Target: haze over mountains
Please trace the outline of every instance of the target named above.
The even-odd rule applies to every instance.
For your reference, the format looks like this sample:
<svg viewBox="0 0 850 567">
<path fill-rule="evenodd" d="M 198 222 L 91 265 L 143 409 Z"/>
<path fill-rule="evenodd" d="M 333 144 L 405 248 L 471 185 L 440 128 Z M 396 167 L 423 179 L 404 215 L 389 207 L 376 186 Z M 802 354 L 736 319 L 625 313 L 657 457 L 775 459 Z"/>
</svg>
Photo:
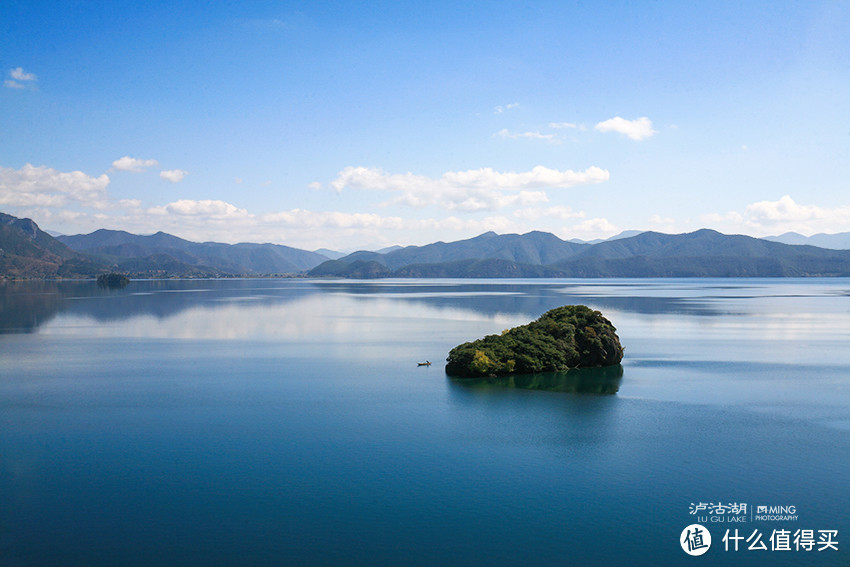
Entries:
<svg viewBox="0 0 850 567">
<path fill-rule="evenodd" d="M 831 249 L 850 249 L 850 232 L 831 234 L 818 233 L 808 237 L 795 232 L 789 232 L 778 236 L 769 236 L 763 238 L 766 240 L 796 245 L 808 245 Z"/>
<path fill-rule="evenodd" d="M 74 250 L 94 256 L 115 264 L 119 270 L 140 272 L 161 270 L 161 265 L 165 257 L 198 270 L 204 270 L 225 275 L 247 275 L 280 274 L 303 272 L 327 260 L 327 256 L 281 245 L 242 243 L 233 245 L 213 242 L 195 243 L 161 232 L 146 237 L 119 231 L 101 229 L 88 235 L 60 236 L 56 239 Z"/>
<path fill-rule="evenodd" d="M 274 244 L 191 242 L 162 232 L 144 236 L 104 229 L 85 235 L 51 237 L 32 221 L 0 213 L 0 277 L 89 277 L 112 270 L 136 277 L 217 277 L 283 275 L 361 278 L 390 277 L 782 277 L 794 276 L 850 276 L 850 251 L 784 243 L 738 235 L 726 235 L 707 229 L 675 235 L 652 232 L 627 232 L 602 242 L 565 241 L 547 232 L 499 235 L 492 232 L 456 242 L 438 242 L 422 246 L 392 247 L 375 252 L 361 251 L 346 255 L 327 250 L 322 254 Z M 839 245 L 850 233 L 834 235 L 817 235 L 811 239 Z M 799 234 L 772 238 L 798 239 Z"/>
</svg>

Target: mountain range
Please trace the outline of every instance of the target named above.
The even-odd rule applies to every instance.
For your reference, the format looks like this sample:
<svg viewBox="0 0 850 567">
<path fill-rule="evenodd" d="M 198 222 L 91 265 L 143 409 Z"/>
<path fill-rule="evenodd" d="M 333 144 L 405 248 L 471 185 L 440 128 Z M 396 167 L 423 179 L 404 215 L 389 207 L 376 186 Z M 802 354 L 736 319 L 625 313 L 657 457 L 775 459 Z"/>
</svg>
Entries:
<svg viewBox="0 0 850 567">
<path fill-rule="evenodd" d="M 818 233 L 808 237 L 795 232 L 788 232 L 781 235 L 764 237 L 765 240 L 797 245 L 810 245 L 830 249 L 850 249 L 850 232 L 846 232 L 833 234 Z"/>
<path fill-rule="evenodd" d="M 35 222 L 0 213 L 0 277 L 70 278 L 87 277 L 110 271 L 125 273 L 135 277 L 220 277 L 295 274 L 302 273 L 328 260 L 327 256 L 286 246 L 271 244 L 251 244 L 195 243 L 162 232 L 144 236 L 113 230 L 98 230 L 90 234 L 54 237 L 39 228 Z"/>
<path fill-rule="evenodd" d="M 329 250 L 322 254 L 274 244 L 192 242 L 161 232 L 146 236 L 104 229 L 85 235 L 54 237 L 40 229 L 33 221 L 0 213 L 0 278 L 82 278 L 114 270 L 135 277 L 214 277 L 280 275 L 307 275 L 313 277 L 373 278 L 388 277 L 490 277 L 757 277 L 850 276 L 850 251 L 790 244 L 703 229 L 691 233 L 671 235 L 654 232 L 627 232 L 608 240 L 594 242 L 566 241 L 546 232 L 498 235 L 492 231 L 470 239 L 452 242 L 438 242 L 422 246 L 392 247 L 375 252 L 359 251 L 344 256 Z"/>
<path fill-rule="evenodd" d="M 76 251 L 90 255 L 115 266 L 115 270 L 154 275 L 163 271 L 163 261 L 169 265 L 166 271 L 183 270 L 189 272 L 203 272 L 209 275 L 259 275 L 296 273 L 308 270 L 327 260 L 327 256 L 282 245 L 242 243 L 238 244 L 228 244 L 209 242 L 201 243 L 191 242 L 163 232 L 145 236 L 135 235 L 127 232 L 102 229 L 86 235 L 60 236 L 56 239 Z"/>
<path fill-rule="evenodd" d="M 778 277 L 805 276 L 850 276 L 850 250 L 830 250 L 807 245 L 791 245 L 739 235 L 725 235 L 712 230 L 703 229 L 692 233 L 672 235 L 652 232 L 590 244 L 564 241 L 549 233 L 533 232 L 522 235 L 500 235 L 490 232 L 468 240 L 408 247 L 387 253 L 359 252 L 320 265 L 310 271 L 309 275 L 363 278 L 376 277 Z"/>
</svg>

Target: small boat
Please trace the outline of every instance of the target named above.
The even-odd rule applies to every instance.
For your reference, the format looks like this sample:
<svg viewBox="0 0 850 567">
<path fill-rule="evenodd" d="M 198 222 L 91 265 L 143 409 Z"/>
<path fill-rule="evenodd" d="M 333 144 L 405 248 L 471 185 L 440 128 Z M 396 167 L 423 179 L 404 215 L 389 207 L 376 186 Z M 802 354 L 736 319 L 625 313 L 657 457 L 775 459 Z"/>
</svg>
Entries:
<svg viewBox="0 0 850 567">
<path fill-rule="evenodd" d="M 432 363 L 430 361 L 426 361 L 424 362 L 418 362 L 417 365 L 420 366 L 430 366 Z"/>
</svg>

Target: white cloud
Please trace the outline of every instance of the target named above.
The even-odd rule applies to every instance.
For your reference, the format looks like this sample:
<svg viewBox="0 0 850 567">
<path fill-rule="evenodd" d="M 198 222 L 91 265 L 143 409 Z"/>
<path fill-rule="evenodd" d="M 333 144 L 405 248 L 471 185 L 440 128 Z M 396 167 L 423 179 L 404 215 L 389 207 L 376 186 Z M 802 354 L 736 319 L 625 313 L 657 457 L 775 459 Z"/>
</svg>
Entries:
<svg viewBox="0 0 850 567">
<path fill-rule="evenodd" d="M 508 110 L 514 109 L 520 106 L 518 102 L 514 102 L 506 105 L 499 105 L 494 108 L 494 114 L 501 114 Z"/>
<path fill-rule="evenodd" d="M 327 228 L 362 228 L 399 229 L 405 225 L 404 219 L 397 217 L 385 217 L 372 213 L 349 213 L 330 211 L 313 211 L 298 209 L 264 215 L 260 218 L 264 222 L 284 225 L 288 228 L 308 229 Z"/>
<path fill-rule="evenodd" d="M 37 78 L 36 74 L 25 72 L 21 66 L 13 69 L 9 70 L 8 75 L 10 78 L 4 80 L 4 87 L 16 89 L 38 90 L 36 84 Z"/>
<path fill-rule="evenodd" d="M 618 116 L 596 124 L 595 129 L 600 132 L 617 132 L 625 135 L 634 140 L 640 141 L 650 137 L 658 132 L 652 128 L 652 123 L 650 119 L 646 117 L 642 117 L 635 120 L 627 120 Z"/>
<path fill-rule="evenodd" d="M 570 207 L 558 205 L 549 207 L 535 207 L 520 209 L 514 212 L 514 216 L 521 219 L 533 222 L 545 218 L 564 220 L 578 218 L 583 218 L 587 215 L 582 211 L 573 211 Z"/>
<path fill-rule="evenodd" d="M 162 230 L 194 241 L 245 242 L 275 242 L 306 249 L 314 249 L 322 247 L 351 248 L 373 242 L 385 242 L 401 231 L 412 230 L 418 221 L 411 222 L 396 216 L 383 216 L 372 213 L 352 213 L 333 211 L 315 211 L 295 209 L 265 214 L 255 214 L 225 201 L 217 200 L 178 200 L 162 206 L 150 208 L 127 216 L 114 218 L 110 221 L 116 228 L 145 233 Z M 94 226 L 98 224 L 90 218 L 86 218 L 88 224 Z M 77 219 L 78 225 L 83 219 Z"/>
<path fill-rule="evenodd" d="M 449 210 L 474 211 L 499 209 L 510 206 L 527 206 L 548 200 L 545 192 L 539 189 L 554 188 L 564 188 L 607 181 L 610 173 L 593 165 L 584 171 L 576 172 L 571 170 L 561 171 L 538 166 L 527 172 L 499 172 L 489 168 L 445 173 L 437 179 L 411 174 L 390 174 L 376 168 L 346 167 L 330 185 L 339 192 L 346 187 L 354 189 L 365 189 L 401 193 L 401 195 L 385 204 L 399 204 L 414 207 L 436 206 Z"/>
<path fill-rule="evenodd" d="M 118 171 L 126 171 L 136 173 L 141 172 L 148 168 L 158 166 L 159 164 L 157 160 L 153 159 L 146 159 L 148 160 L 133 158 L 128 156 L 124 156 L 112 163 L 112 169 Z"/>
<path fill-rule="evenodd" d="M 752 233 L 762 236 L 778 234 L 791 231 L 809 235 L 822 232 L 829 233 L 850 231 L 850 206 L 827 208 L 809 204 L 799 204 L 792 199 L 790 195 L 786 195 L 775 201 L 761 201 L 752 203 L 746 206 L 743 212 L 731 211 L 724 214 L 708 214 L 701 217 L 702 221 L 725 232 Z"/>
<path fill-rule="evenodd" d="M 731 222 L 742 223 L 744 219 L 743 215 L 735 211 L 731 211 L 724 214 L 716 213 L 708 213 L 700 216 L 701 220 L 705 222 L 719 223 L 724 222 Z"/>
<path fill-rule="evenodd" d="M 534 132 L 532 131 L 520 133 L 515 133 L 511 132 L 507 129 L 503 129 L 492 136 L 504 139 L 536 139 L 548 141 L 550 143 L 561 143 L 554 134 L 543 134 L 539 132 Z"/>
<path fill-rule="evenodd" d="M 578 128 L 577 124 L 566 122 L 550 122 L 548 126 L 553 129 L 569 129 Z"/>
<path fill-rule="evenodd" d="M 316 181 L 308 184 L 308 188 L 312 189 L 313 190 L 320 190 L 322 186 L 321 182 Z"/>
<path fill-rule="evenodd" d="M 609 237 L 622 231 L 619 228 L 604 218 L 591 218 L 569 228 L 570 232 L 585 235 L 582 237 L 600 238 Z"/>
<path fill-rule="evenodd" d="M 14 206 L 60 207 L 72 202 L 80 203 L 98 209 L 106 208 L 107 203 L 106 189 L 111 179 L 105 174 L 95 178 L 80 171 L 63 172 L 44 166 L 35 167 L 29 163 L 18 169 L 0 167 L 0 204 Z"/>
<path fill-rule="evenodd" d="M 222 200 L 184 200 L 173 201 L 163 206 L 150 208 L 145 213 L 154 217 L 157 224 L 174 227 L 182 231 L 200 229 L 216 222 L 227 221 L 227 226 L 237 234 L 247 232 L 268 234 L 281 230 L 373 229 L 394 230 L 411 227 L 411 223 L 399 217 L 393 216 L 384 217 L 373 213 L 351 213 L 332 211 L 315 211 L 296 209 L 265 214 L 255 214 Z M 233 240 L 233 235 L 229 234 L 224 237 L 226 241 Z"/>
<path fill-rule="evenodd" d="M 650 223 L 657 224 L 670 225 L 675 223 L 675 219 L 668 217 L 662 217 L 659 215 L 653 215 L 649 220 Z"/>
<path fill-rule="evenodd" d="M 593 165 L 581 173 L 570 170 L 560 171 L 547 168 L 543 166 L 535 166 L 532 170 L 525 172 L 497 172 L 490 168 L 445 173 L 441 179 L 455 186 L 466 187 L 497 187 L 503 189 L 547 188 L 563 188 L 606 181 L 609 179 L 609 173 Z"/>
<path fill-rule="evenodd" d="M 657 214 L 650 217 L 649 222 L 650 224 L 654 225 L 653 230 L 668 233 L 677 233 L 677 225 L 675 219 L 668 217 L 663 217 Z"/>
<path fill-rule="evenodd" d="M 816 221 L 825 219 L 831 214 L 824 209 L 813 205 L 798 205 L 788 194 L 775 201 L 762 201 L 750 204 L 746 208 L 747 216 L 751 222 L 766 223 L 808 221 Z"/>
<path fill-rule="evenodd" d="M 390 174 L 376 168 L 358 167 L 345 167 L 330 185 L 339 192 L 345 187 L 360 189 L 374 189 L 386 191 L 423 191 L 449 187 L 461 189 L 475 189 L 494 188 L 510 190 L 541 188 L 570 187 L 592 183 L 600 183 L 608 180 L 609 174 L 606 170 L 593 166 L 579 172 L 570 170 L 560 171 L 538 165 L 529 171 L 521 172 L 500 172 L 488 167 L 463 171 L 448 171 L 438 179 L 408 173 L 400 174 Z"/>
<path fill-rule="evenodd" d="M 163 207 L 156 207 L 150 210 L 154 214 L 168 213 L 183 216 L 199 216 L 218 219 L 225 218 L 249 218 L 250 216 L 246 209 L 241 209 L 229 203 L 219 200 L 179 200 L 168 204 Z"/>
<path fill-rule="evenodd" d="M 36 75 L 32 73 L 28 73 L 24 71 L 22 67 L 18 67 L 11 70 L 9 75 L 14 79 L 20 81 L 36 81 L 37 79 Z"/>
<path fill-rule="evenodd" d="M 160 172 L 159 176 L 163 179 L 168 181 L 172 183 L 179 183 L 189 172 L 184 170 L 178 169 L 172 170 L 165 170 Z"/>
</svg>

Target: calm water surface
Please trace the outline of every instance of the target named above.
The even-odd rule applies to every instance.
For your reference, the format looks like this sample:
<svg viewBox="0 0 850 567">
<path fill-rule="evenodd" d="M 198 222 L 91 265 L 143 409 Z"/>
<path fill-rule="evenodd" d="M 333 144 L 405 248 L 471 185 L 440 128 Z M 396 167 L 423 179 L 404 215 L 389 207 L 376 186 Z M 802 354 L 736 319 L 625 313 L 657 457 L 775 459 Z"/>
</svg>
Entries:
<svg viewBox="0 0 850 567">
<path fill-rule="evenodd" d="M 850 279 L 769 280 L 695 280 L 427 280 L 362 282 L 293 280 L 138 281 L 121 290 L 100 290 L 91 282 L 0 284 L 0 565 L 688 565 L 849 565 L 850 552 Z M 442 370 L 446 354 L 456 344 L 527 322 L 551 308 L 577 302 L 602 310 L 614 323 L 627 352 L 621 369 L 490 382 L 450 380 Z M 746 524 L 706 523 L 714 542 L 703 558 L 690 558 L 678 544 L 683 527 L 698 521 L 689 506 L 702 502 L 796 507 L 796 521 L 758 521 L 748 512 Z M 769 535 L 783 529 L 838 530 L 838 551 L 770 551 Z M 730 527 L 747 536 L 759 529 L 768 550 L 724 551 L 721 538 Z"/>
</svg>

